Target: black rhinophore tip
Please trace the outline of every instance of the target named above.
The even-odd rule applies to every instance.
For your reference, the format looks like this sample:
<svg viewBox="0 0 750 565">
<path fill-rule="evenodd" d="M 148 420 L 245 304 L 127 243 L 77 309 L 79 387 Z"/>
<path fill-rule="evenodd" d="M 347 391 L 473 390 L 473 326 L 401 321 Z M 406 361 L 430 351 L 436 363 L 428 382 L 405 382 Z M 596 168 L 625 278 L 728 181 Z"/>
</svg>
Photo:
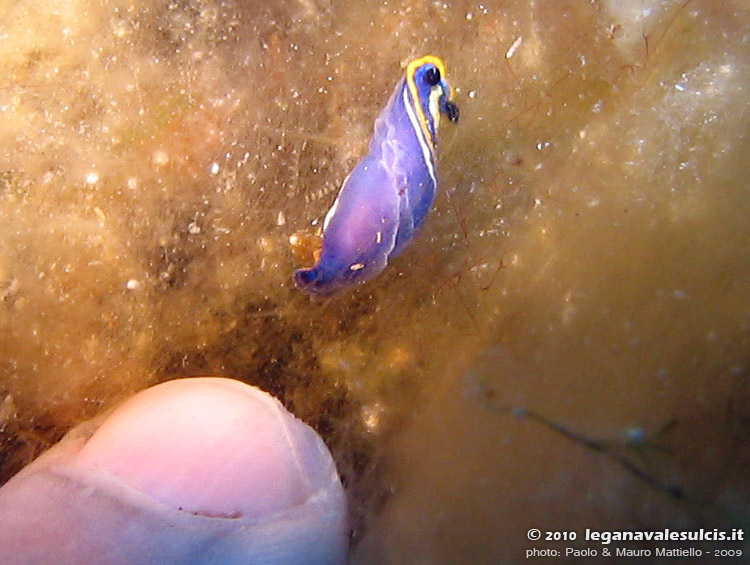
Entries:
<svg viewBox="0 0 750 565">
<path fill-rule="evenodd" d="M 459 118 L 459 111 L 458 106 L 454 103 L 450 101 L 446 101 L 445 106 L 445 112 L 449 120 L 453 122 L 458 122 Z"/>
<path fill-rule="evenodd" d="M 436 67 L 431 67 L 426 70 L 425 75 L 425 80 L 429 86 L 433 87 L 439 85 L 441 78 L 440 72 Z"/>
</svg>

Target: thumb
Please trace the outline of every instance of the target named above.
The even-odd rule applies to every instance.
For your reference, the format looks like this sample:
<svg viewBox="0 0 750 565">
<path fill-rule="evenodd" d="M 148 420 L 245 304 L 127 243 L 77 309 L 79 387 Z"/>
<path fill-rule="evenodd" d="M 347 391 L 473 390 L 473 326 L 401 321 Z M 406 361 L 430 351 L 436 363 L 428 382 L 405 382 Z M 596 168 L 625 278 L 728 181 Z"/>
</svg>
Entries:
<svg viewBox="0 0 750 565">
<path fill-rule="evenodd" d="M 220 378 L 193 378 L 170 381 L 141 392 L 120 406 L 94 430 L 95 424 L 84 424 L 71 431 L 62 441 L 9 481 L 0 491 L 0 563 L 154 563 L 342 563 L 346 560 L 347 542 L 346 504 L 343 490 L 330 454 L 317 433 L 287 412 L 279 402 L 266 393 L 235 380 Z"/>
</svg>

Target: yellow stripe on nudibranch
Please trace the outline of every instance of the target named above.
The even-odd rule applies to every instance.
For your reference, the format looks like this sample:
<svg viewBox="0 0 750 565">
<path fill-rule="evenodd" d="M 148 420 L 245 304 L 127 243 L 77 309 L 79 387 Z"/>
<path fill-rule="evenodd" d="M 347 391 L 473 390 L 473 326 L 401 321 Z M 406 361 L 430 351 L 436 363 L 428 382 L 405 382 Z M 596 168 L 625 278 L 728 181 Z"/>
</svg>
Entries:
<svg viewBox="0 0 750 565">
<path fill-rule="evenodd" d="M 408 90 L 404 90 L 403 96 L 405 108 L 410 121 L 417 137 L 418 142 L 421 149 L 424 163 L 427 168 L 433 183 L 437 183 L 433 162 L 435 147 L 429 140 L 423 127 L 419 124 L 417 116 L 414 111 L 415 106 L 411 104 L 408 98 Z M 415 107 L 420 108 L 421 104 Z"/>
<path fill-rule="evenodd" d="M 435 148 L 435 140 L 431 131 L 422 105 L 420 101 L 418 89 L 415 80 L 415 74 L 417 69 L 426 64 L 433 64 L 438 70 L 442 78 L 446 77 L 445 64 L 441 59 L 435 56 L 429 55 L 414 60 L 409 63 L 406 69 L 406 79 L 412 102 L 412 106 L 416 111 L 416 115 L 426 141 L 427 140 L 433 152 Z M 430 110 L 436 130 L 438 126 L 440 117 L 440 112 L 438 102 L 440 94 L 436 89 L 430 95 Z"/>
</svg>

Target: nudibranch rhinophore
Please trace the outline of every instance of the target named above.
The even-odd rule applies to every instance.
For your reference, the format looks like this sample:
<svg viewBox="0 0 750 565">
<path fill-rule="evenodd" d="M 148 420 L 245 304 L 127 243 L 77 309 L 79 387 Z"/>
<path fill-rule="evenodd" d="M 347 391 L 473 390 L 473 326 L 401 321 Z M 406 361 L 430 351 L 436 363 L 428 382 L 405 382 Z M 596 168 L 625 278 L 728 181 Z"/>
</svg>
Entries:
<svg viewBox="0 0 750 565">
<path fill-rule="evenodd" d="M 397 85 L 387 105 L 375 122 L 369 153 L 362 159 L 344 181 L 339 194 L 326 216 L 323 225 L 321 254 L 316 264 L 310 268 L 297 270 L 294 274 L 295 284 L 305 292 L 324 295 L 373 279 L 385 268 L 389 260 L 399 254 L 409 243 L 429 212 L 435 197 L 437 186 L 436 160 L 437 132 L 442 113 L 455 123 L 459 116 L 458 108 L 452 101 L 452 91 L 445 77 L 445 64 L 436 56 L 426 56 L 408 63 L 404 76 Z"/>
</svg>

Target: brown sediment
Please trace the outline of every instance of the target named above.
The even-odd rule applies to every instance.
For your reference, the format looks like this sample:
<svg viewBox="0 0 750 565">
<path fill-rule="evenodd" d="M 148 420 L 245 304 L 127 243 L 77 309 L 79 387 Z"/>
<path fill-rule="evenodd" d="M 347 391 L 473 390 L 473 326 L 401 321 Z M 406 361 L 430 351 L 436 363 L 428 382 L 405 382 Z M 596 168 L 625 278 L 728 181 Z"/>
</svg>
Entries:
<svg viewBox="0 0 750 565">
<path fill-rule="evenodd" d="M 520 560 L 527 528 L 688 527 L 703 521 L 714 527 L 747 519 L 748 406 L 748 121 L 748 9 L 740 2 L 685 2 L 287 3 L 199 2 L 10 3 L 0 11 L 0 173 L 0 480 L 6 479 L 70 426 L 163 379 L 211 372 L 262 385 L 323 434 L 339 464 L 352 500 L 359 562 L 403 561 L 407 555 L 427 562 Z M 439 164 L 440 189 L 435 208 L 415 243 L 373 283 L 324 301 L 312 301 L 292 288 L 291 273 L 303 265 L 289 245 L 290 235 L 315 231 L 348 171 L 365 150 L 374 121 L 406 62 L 429 52 L 443 57 L 462 112 L 460 124 L 442 128 Z M 686 495 L 677 501 L 591 446 L 611 445 L 661 485 L 678 485 Z M 643 430 L 648 450 L 629 442 L 628 430 Z M 520 418 L 513 408 L 537 414 L 541 419 Z"/>
</svg>

